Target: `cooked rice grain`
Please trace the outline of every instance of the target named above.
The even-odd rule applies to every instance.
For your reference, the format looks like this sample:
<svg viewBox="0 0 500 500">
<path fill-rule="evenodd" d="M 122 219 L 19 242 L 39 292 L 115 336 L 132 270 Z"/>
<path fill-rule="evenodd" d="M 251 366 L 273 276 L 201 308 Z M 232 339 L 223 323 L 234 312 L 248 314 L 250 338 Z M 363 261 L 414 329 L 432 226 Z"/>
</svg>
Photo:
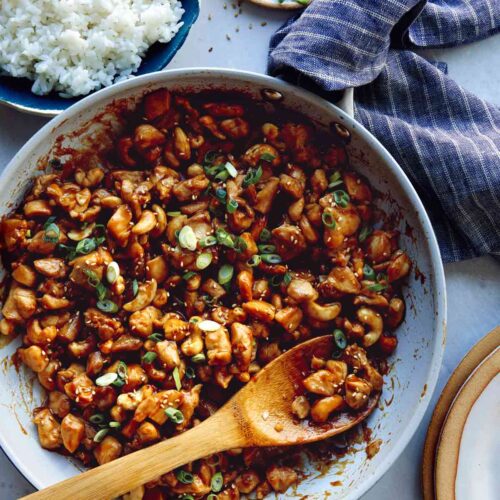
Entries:
<svg viewBox="0 0 500 500">
<path fill-rule="evenodd" d="M 181 25 L 180 20 L 184 11 L 179 0 L 0 0 L 0 73 L 18 77 L 26 77 L 34 81 L 32 92 L 41 95 L 54 91 L 65 97 L 83 95 L 128 77 L 138 68 L 147 49 L 156 42 L 166 43 L 174 37 Z"/>
</svg>

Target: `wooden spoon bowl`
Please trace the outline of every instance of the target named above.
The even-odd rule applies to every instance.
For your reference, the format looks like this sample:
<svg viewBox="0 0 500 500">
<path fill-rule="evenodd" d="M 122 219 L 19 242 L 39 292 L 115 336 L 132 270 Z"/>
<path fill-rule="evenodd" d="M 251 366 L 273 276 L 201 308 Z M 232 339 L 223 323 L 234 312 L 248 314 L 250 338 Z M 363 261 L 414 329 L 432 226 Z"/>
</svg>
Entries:
<svg viewBox="0 0 500 500">
<path fill-rule="evenodd" d="M 212 454 L 234 448 L 268 446 L 283 446 L 303 444 L 325 439 L 348 430 L 362 421 L 371 413 L 377 404 L 380 393 L 373 393 L 364 408 L 358 412 L 342 411 L 324 424 L 316 424 L 309 421 L 296 419 L 291 412 L 291 405 L 295 397 L 305 392 L 301 381 L 310 373 L 310 363 L 313 356 L 330 358 L 333 350 L 333 337 L 328 335 L 309 340 L 284 353 L 266 366 L 214 415 L 187 432 L 93 469 L 24 498 L 39 499 L 70 498 L 74 500 L 89 500 L 115 498 L 184 464 Z"/>
</svg>

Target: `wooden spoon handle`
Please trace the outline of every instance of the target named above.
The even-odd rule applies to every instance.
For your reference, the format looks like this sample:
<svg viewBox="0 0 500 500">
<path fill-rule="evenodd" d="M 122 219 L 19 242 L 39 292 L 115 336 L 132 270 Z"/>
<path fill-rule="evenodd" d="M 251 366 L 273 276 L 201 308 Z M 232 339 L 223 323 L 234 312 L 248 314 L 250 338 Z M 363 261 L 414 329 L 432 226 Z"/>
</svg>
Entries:
<svg viewBox="0 0 500 500">
<path fill-rule="evenodd" d="M 214 453 L 244 445 L 246 441 L 237 422 L 233 417 L 232 411 L 221 411 L 190 430 L 175 437 L 166 440 L 70 478 L 45 489 L 24 497 L 24 499 L 50 500 L 67 498 L 73 500 L 83 500 L 110 499 L 124 494 L 143 484 L 156 478 L 184 464 Z"/>
</svg>

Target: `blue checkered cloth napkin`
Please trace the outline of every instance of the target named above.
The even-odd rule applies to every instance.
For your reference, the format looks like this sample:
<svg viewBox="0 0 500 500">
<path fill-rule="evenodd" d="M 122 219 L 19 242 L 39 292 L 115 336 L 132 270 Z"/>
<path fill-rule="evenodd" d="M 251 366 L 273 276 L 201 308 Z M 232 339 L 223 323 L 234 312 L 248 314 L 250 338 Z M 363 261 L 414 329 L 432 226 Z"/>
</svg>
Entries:
<svg viewBox="0 0 500 500">
<path fill-rule="evenodd" d="M 315 0 L 304 12 L 281 28 L 272 39 L 269 60 L 269 72 L 325 93 L 355 87 L 355 117 L 384 144 L 409 176 L 428 210 L 440 244 L 443 260 L 450 262 L 487 254 L 500 257 L 500 109 L 466 91 L 446 75 L 446 65 L 427 61 L 411 50 L 426 47 L 447 47 L 482 39 L 500 31 L 500 0 Z M 500 55 L 491 53 L 491 71 L 500 75 Z"/>
</svg>

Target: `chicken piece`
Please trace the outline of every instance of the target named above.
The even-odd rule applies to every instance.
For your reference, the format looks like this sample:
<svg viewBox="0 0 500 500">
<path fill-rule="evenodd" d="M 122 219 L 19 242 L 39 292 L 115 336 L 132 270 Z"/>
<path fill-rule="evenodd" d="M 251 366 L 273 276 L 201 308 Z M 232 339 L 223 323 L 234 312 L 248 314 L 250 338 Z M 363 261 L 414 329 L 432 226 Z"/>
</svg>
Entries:
<svg viewBox="0 0 500 500">
<path fill-rule="evenodd" d="M 223 366 L 229 364 L 232 358 L 232 350 L 228 330 L 222 326 L 214 331 L 206 332 L 205 341 L 207 352 L 208 364 L 212 366 Z"/>
<path fill-rule="evenodd" d="M 33 421 L 37 427 L 39 440 L 42 447 L 46 449 L 53 450 L 58 448 L 62 445 L 61 427 L 48 408 L 43 408 L 35 413 Z"/>
<path fill-rule="evenodd" d="M 298 227 L 288 224 L 284 224 L 272 230 L 272 241 L 276 246 L 277 252 L 284 261 L 289 261 L 303 253 L 307 246 L 306 241 L 302 232 Z"/>
</svg>

